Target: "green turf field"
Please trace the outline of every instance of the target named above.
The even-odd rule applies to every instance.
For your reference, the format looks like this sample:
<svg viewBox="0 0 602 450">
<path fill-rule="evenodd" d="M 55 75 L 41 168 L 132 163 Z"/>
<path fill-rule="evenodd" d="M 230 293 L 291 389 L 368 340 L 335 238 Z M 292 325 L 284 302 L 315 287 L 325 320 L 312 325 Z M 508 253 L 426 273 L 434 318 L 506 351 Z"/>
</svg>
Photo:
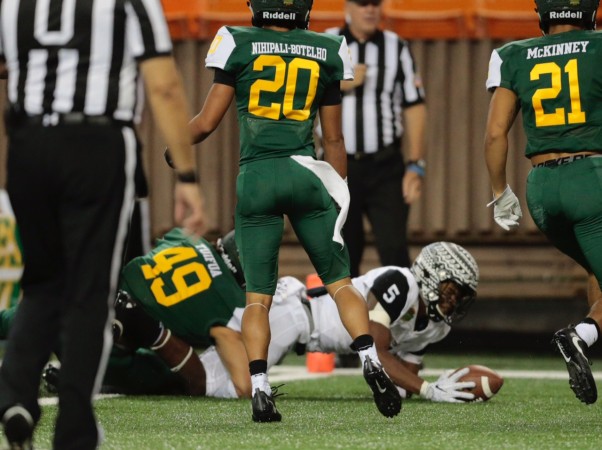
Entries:
<svg viewBox="0 0 602 450">
<path fill-rule="evenodd" d="M 417 399 L 405 400 L 401 414 L 392 420 L 382 417 L 372 403 L 369 390 L 360 376 L 334 376 L 315 380 L 287 382 L 281 390 L 288 394 L 278 399 L 278 406 L 283 415 L 283 422 L 273 424 L 255 424 L 250 419 L 250 401 L 153 397 L 139 398 L 125 397 L 105 399 L 96 402 L 98 416 L 106 432 L 104 449 L 355 449 L 602 449 L 602 401 L 589 407 L 580 403 L 569 388 L 567 379 L 507 378 L 499 394 L 489 402 L 468 404 L 437 404 Z M 514 369 L 521 370 L 564 371 L 564 363 L 557 357 L 541 358 L 529 355 L 487 356 L 479 355 L 445 356 L 430 355 L 426 360 L 429 369 L 455 368 L 468 364 L 483 364 L 500 371 Z M 49 448 L 56 406 L 45 406 L 43 418 L 35 438 L 36 448 Z M 602 370 L 602 361 L 595 361 L 594 370 Z M 300 360 L 291 358 L 285 364 L 300 364 Z"/>
</svg>

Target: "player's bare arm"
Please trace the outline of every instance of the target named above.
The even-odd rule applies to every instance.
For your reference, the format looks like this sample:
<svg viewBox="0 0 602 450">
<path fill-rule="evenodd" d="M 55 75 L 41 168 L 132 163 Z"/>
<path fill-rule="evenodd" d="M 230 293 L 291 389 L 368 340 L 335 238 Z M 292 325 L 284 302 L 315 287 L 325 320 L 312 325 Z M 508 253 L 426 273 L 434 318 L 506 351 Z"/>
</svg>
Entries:
<svg viewBox="0 0 602 450">
<path fill-rule="evenodd" d="M 194 156 L 190 148 L 191 142 L 189 132 L 186 127 L 188 120 L 188 107 L 185 95 L 180 82 L 180 76 L 172 58 L 168 57 L 150 59 L 141 63 L 140 67 L 146 87 L 147 96 L 158 126 L 166 141 L 176 168 L 182 172 L 196 170 Z"/>
<path fill-rule="evenodd" d="M 424 159 L 426 120 L 427 112 L 425 103 L 420 103 L 404 109 L 404 114 L 405 132 L 407 137 L 408 147 L 407 159 L 411 161 L 418 161 Z M 420 198 L 422 187 L 422 176 L 416 172 L 411 170 L 406 170 L 403 180 L 403 190 L 405 202 L 409 204 L 412 203 Z"/>
<path fill-rule="evenodd" d="M 370 333 L 374 338 L 376 350 L 385 370 L 396 385 L 411 393 L 419 394 L 424 380 L 418 376 L 401 362 L 396 356 L 389 352 L 391 337 L 390 330 L 382 324 L 376 322 L 371 320 L 369 323 Z"/>
<path fill-rule="evenodd" d="M 140 68 L 145 83 L 150 105 L 160 130 L 163 135 L 170 150 L 170 154 L 176 169 L 181 175 L 185 175 L 189 178 L 177 183 L 175 189 L 174 216 L 176 223 L 180 224 L 190 233 L 200 236 L 206 232 L 206 216 L 203 197 L 196 180 L 196 167 L 194 155 L 191 146 L 190 133 L 186 125 L 188 116 L 187 103 L 178 72 L 173 59 L 168 57 L 161 57 L 147 60 L 141 63 Z"/>
<path fill-rule="evenodd" d="M 201 142 L 209 136 L 217 127 L 223 118 L 233 100 L 235 92 L 234 87 L 224 84 L 218 83 L 214 83 L 211 87 L 201 111 L 189 122 L 189 126 L 193 144 Z"/>
<path fill-rule="evenodd" d="M 321 106 L 319 110 L 320 121 L 323 135 L 322 140 L 322 144 L 324 151 L 324 158 L 337 172 L 342 178 L 346 178 L 347 174 L 347 157 L 341 123 L 342 115 L 342 105 L 335 105 Z"/>
<path fill-rule="evenodd" d="M 171 371 L 181 376 L 185 383 L 186 394 L 193 396 L 204 396 L 206 391 L 206 375 L 204 367 L 191 346 L 170 332 L 164 328 L 158 342 L 160 346 L 155 351 L 160 358 L 170 367 Z"/>
<path fill-rule="evenodd" d="M 341 80 L 341 91 L 349 91 L 354 89 L 364 84 L 367 66 L 364 64 L 358 64 L 354 66 L 354 76 L 353 80 Z"/>
<path fill-rule="evenodd" d="M 216 348 L 221 360 L 231 376 L 234 385 L 239 398 L 251 398 L 251 381 L 248 369 L 248 360 L 245 348 L 242 339 L 241 333 L 233 330 L 224 326 L 215 326 L 210 329 L 210 336 L 214 339 Z"/>
<path fill-rule="evenodd" d="M 490 104 L 486 128 L 485 143 L 485 158 L 490 177 L 493 193 L 496 198 L 502 195 L 507 186 L 506 175 L 506 165 L 508 150 L 508 133 L 513 124 L 519 109 L 516 94 L 509 89 L 498 87 L 494 92 Z"/>
</svg>

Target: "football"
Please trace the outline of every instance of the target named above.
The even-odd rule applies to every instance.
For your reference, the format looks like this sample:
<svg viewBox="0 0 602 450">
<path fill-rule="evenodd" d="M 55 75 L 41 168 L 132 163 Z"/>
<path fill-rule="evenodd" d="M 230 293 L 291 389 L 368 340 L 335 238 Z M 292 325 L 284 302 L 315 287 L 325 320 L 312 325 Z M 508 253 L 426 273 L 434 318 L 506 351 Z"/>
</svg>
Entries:
<svg viewBox="0 0 602 450">
<path fill-rule="evenodd" d="M 469 372 L 457 381 L 475 381 L 475 387 L 471 389 L 466 389 L 466 391 L 474 394 L 476 398 L 472 401 L 487 401 L 499 392 L 504 382 L 503 378 L 497 373 L 488 367 L 480 365 L 468 365 Z"/>
</svg>

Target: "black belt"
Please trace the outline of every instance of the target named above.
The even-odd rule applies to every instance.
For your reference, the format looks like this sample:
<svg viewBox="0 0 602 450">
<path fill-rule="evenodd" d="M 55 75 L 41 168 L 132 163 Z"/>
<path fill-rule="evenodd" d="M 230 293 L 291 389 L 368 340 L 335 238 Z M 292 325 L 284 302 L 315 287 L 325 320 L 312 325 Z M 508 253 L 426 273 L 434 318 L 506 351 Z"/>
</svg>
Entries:
<svg viewBox="0 0 602 450">
<path fill-rule="evenodd" d="M 547 160 L 537 164 L 532 167 L 555 167 L 572 163 L 572 162 L 576 161 L 590 157 L 602 157 L 602 154 L 577 154 L 568 156 Z"/>
<path fill-rule="evenodd" d="M 110 126 L 133 126 L 133 121 L 117 120 L 109 116 L 99 115 L 86 115 L 80 112 L 64 113 L 50 113 L 31 116 L 23 113 L 15 113 L 10 110 L 7 114 L 7 122 L 8 126 L 18 127 L 26 125 L 31 126 L 42 126 L 47 127 L 77 125 Z"/>
<path fill-rule="evenodd" d="M 350 161 L 373 161 L 378 162 L 388 160 L 397 155 L 401 155 L 400 144 L 396 140 L 396 142 L 380 149 L 375 152 L 370 153 L 360 152 L 356 152 L 352 154 L 347 154 L 347 159 Z"/>
</svg>

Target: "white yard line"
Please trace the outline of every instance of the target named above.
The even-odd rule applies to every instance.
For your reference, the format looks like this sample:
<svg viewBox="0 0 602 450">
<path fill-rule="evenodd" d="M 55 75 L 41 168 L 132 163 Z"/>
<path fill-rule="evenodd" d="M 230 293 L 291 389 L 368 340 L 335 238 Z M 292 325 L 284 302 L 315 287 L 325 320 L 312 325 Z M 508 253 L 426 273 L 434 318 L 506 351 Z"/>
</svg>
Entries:
<svg viewBox="0 0 602 450">
<path fill-rule="evenodd" d="M 334 371 L 325 373 L 314 373 L 308 372 L 305 366 L 284 366 L 275 366 L 270 369 L 269 378 L 271 383 L 318 379 L 333 376 L 357 376 L 363 374 L 360 368 L 336 368 Z M 539 379 L 568 380 L 568 373 L 564 371 L 524 370 L 499 370 L 498 373 L 503 377 L 507 379 L 513 378 L 518 379 Z M 419 373 L 423 376 L 438 376 L 444 371 L 440 369 L 425 369 Z M 59 402 L 57 397 L 46 397 L 39 400 L 40 404 L 45 406 L 50 405 L 55 405 Z M 120 397 L 123 395 L 117 394 L 100 394 L 95 397 L 95 400 L 100 400 Z M 602 372 L 593 372 L 594 377 L 599 380 L 602 380 Z"/>
<path fill-rule="evenodd" d="M 312 373 L 308 372 L 305 366 L 275 366 L 270 369 L 269 378 L 271 382 L 277 382 L 314 379 L 325 377 L 332 375 L 361 375 L 361 369 L 357 368 L 336 368 L 333 372 L 325 373 Z M 499 370 L 498 373 L 505 378 L 536 379 L 549 379 L 568 380 L 568 374 L 566 370 L 551 371 L 541 370 Z M 444 371 L 441 369 L 425 369 L 419 373 L 423 376 L 438 376 Z M 593 372 L 595 379 L 602 379 L 602 372 Z"/>
<path fill-rule="evenodd" d="M 39 399 L 39 404 L 43 406 L 53 405 L 57 405 L 58 403 L 58 397 L 45 397 Z M 109 399 L 112 398 L 123 397 L 123 395 L 121 394 L 99 394 L 94 397 L 95 400 Z"/>
</svg>

